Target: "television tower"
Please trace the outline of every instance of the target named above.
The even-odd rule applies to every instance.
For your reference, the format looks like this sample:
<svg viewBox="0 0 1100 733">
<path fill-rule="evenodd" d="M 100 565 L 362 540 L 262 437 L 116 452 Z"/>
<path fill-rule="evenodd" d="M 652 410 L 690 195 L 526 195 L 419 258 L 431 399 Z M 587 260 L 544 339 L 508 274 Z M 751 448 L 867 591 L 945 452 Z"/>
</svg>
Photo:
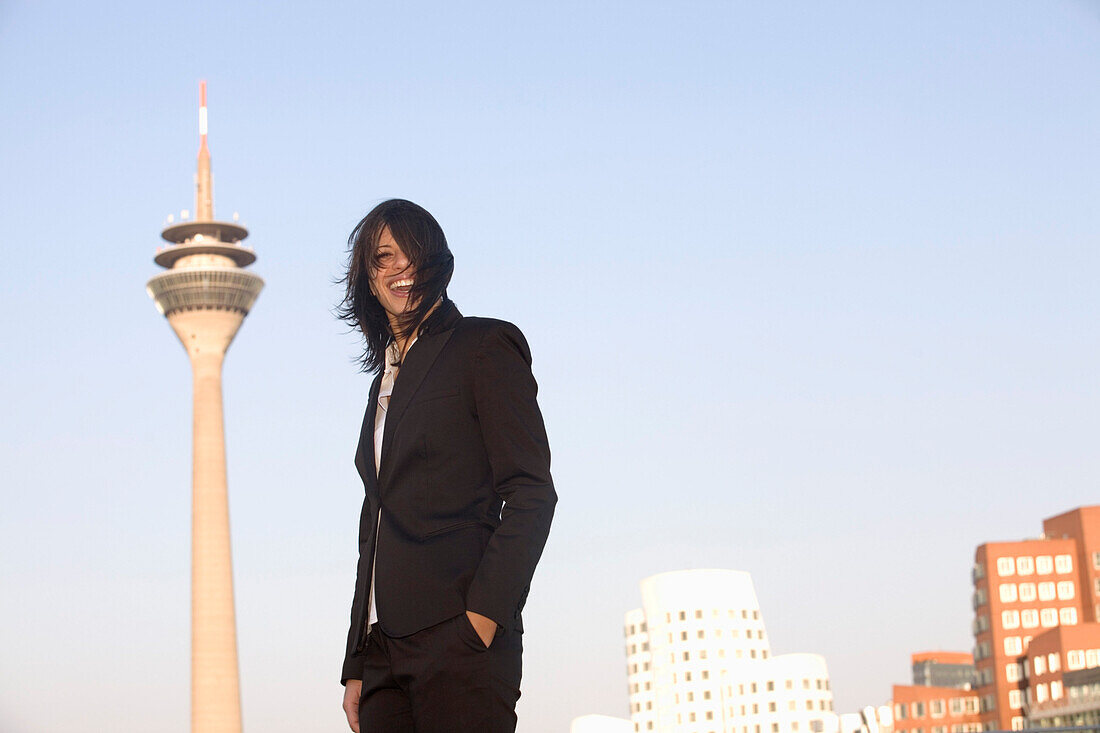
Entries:
<svg viewBox="0 0 1100 733">
<path fill-rule="evenodd" d="M 183 344 L 191 363 L 193 379 L 192 630 L 191 733 L 241 733 L 241 718 L 228 507 L 221 374 L 225 353 L 264 284 L 262 278 L 243 269 L 257 260 L 253 250 L 241 244 L 249 232 L 241 225 L 214 219 L 210 156 L 207 144 L 206 81 L 200 82 L 200 140 L 194 219 L 183 212 L 180 223 L 170 223 L 160 235 L 171 244 L 158 249 L 153 261 L 168 270 L 149 279 L 146 290 Z"/>
</svg>

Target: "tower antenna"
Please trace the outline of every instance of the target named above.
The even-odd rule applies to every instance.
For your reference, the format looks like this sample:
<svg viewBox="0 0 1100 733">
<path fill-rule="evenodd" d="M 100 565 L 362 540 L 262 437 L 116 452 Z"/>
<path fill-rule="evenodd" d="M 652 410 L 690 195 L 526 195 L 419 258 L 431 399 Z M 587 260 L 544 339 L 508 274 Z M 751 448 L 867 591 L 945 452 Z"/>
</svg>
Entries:
<svg viewBox="0 0 1100 733">
<path fill-rule="evenodd" d="M 206 96 L 206 80 L 201 80 L 200 85 L 200 99 L 199 120 L 200 146 L 198 154 L 198 167 L 196 191 L 195 221 L 210 221 L 214 219 L 212 183 L 211 164 L 210 155 L 207 143 L 208 122 Z"/>
</svg>

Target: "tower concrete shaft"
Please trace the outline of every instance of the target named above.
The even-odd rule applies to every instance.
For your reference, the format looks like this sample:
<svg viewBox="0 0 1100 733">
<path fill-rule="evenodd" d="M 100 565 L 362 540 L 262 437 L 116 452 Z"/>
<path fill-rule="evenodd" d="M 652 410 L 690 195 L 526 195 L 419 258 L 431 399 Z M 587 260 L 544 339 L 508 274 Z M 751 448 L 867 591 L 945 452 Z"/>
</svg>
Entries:
<svg viewBox="0 0 1100 733">
<path fill-rule="evenodd" d="M 263 279 L 242 269 L 256 260 L 254 252 L 240 243 L 248 234 L 240 224 L 214 221 L 206 133 L 205 83 L 201 84 L 200 143 L 196 220 L 168 226 L 161 235 L 172 244 L 157 251 L 154 262 L 169 269 L 149 280 L 146 289 L 177 335 L 191 360 L 193 382 L 192 631 L 192 733 L 241 733 L 241 719 L 228 503 L 222 391 L 222 365 L 229 346 L 263 286 Z"/>
<path fill-rule="evenodd" d="M 192 669 L 191 673 L 192 729 L 193 733 L 239 733 L 241 729 L 238 654 L 236 639 L 222 395 L 222 366 L 226 349 L 243 321 L 243 314 L 226 310 L 175 311 L 168 320 L 188 351 L 192 367 L 193 385 L 192 626 Z"/>
</svg>

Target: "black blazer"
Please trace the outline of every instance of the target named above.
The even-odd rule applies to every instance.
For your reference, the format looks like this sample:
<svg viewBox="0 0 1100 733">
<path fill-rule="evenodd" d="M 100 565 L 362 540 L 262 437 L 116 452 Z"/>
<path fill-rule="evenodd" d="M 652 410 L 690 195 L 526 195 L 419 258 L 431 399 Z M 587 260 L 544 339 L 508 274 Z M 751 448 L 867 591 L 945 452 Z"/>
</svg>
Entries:
<svg viewBox="0 0 1100 733">
<path fill-rule="evenodd" d="M 532 576 L 545 544 L 557 498 L 549 469 L 550 452 L 536 395 L 529 348 L 519 328 L 501 320 L 463 317 L 447 299 L 423 324 L 397 375 L 384 428 L 380 473 L 375 474 L 374 424 L 381 374 L 373 382 L 354 461 L 366 488 L 359 530 L 359 559 L 342 679 L 361 679 L 372 566 L 376 545 L 380 555 L 375 570 L 375 599 L 379 623 L 388 636 L 403 637 L 469 610 L 484 615 L 507 629 L 522 631 L 521 614 Z"/>
</svg>

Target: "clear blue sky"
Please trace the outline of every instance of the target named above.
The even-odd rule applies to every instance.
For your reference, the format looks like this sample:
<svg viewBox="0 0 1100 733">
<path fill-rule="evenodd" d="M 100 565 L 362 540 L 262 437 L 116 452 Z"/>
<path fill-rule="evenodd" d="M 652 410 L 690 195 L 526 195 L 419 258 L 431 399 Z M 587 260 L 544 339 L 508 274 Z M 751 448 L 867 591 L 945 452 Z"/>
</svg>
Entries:
<svg viewBox="0 0 1100 733">
<path fill-rule="evenodd" d="M 1038 534 L 1042 518 L 1098 499 L 1100 252 L 1100 6 L 1095 2 L 565 2 L 549 3 L 4 3 L 0 8 L 0 241 L 3 247 L 0 460 L 0 728 L 11 733 L 187 731 L 189 664 L 190 379 L 185 353 L 144 292 L 165 215 L 193 205 L 199 79 L 207 78 L 217 213 L 241 212 L 267 286 L 228 354 L 224 387 L 245 727 L 277 733 L 343 730 L 338 679 L 353 578 L 361 486 L 352 463 L 368 382 L 351 364 L 358 344 L 332 316 L 348 231 L 381 198 L 405 196 L 431 209 L 445 228 L 457 261 L 451 295 L 465 313 L 512 319 L 529 336 L 553 453 L 560 509 L 528 602 L 522 733 L 562 732 L 576 714 L 627 714 L 621 622 L 646 574 L 688 567 L 731 567 L 753 573 L 774 650 L 824 653 L 841 710 L 883 701 L 908 675 L 908 653 L 925 648 L 969 649 L 968 569 L 977 543 Z"/>
</svg>

